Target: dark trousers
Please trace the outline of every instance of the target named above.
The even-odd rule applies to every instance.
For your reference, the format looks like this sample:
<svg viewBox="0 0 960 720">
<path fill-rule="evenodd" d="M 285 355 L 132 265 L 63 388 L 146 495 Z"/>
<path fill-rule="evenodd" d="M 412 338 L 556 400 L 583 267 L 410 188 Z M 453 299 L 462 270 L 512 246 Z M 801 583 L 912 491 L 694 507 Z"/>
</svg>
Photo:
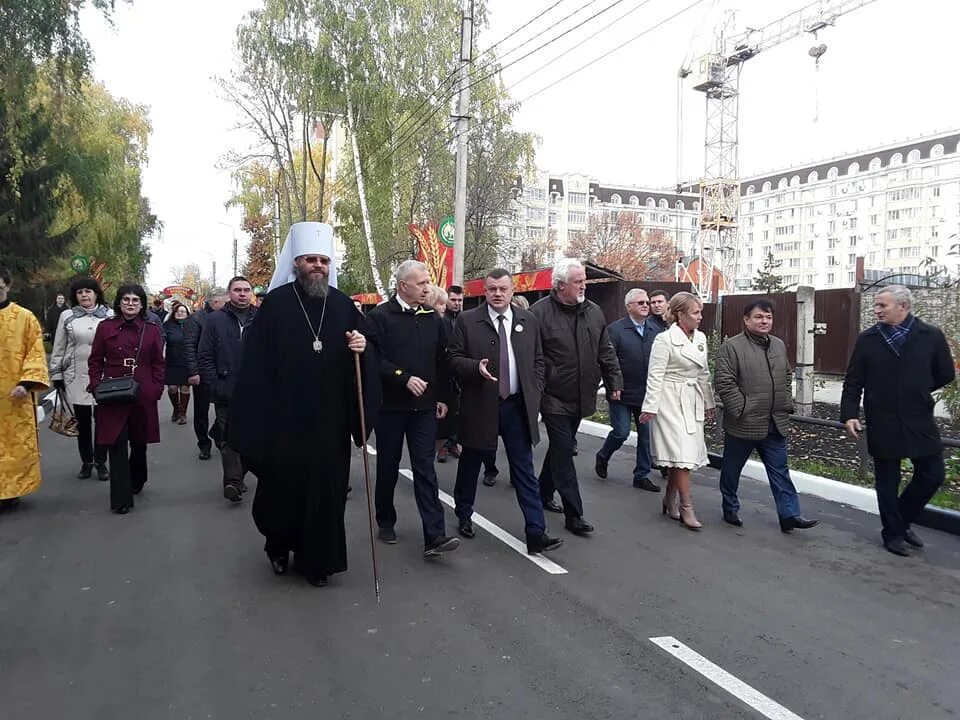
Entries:
<svg viewBox="0 0 960 720">
<path fill-rule="evenodd" d="M 722 510 L 726 513 L 738 513 L 740 506 L 737 494 L 741 472 L 752 451 L 756 450 L 765 468 L 780 519 L 796 517 L 801 514 L 798 495 L 789 473 L 786 439 L 777 431 L 775 426 L 771 422 L 767 437 L 761 440 L 742 439 L 725 433 L 724 447 L 719 485 L 722 497 Z"/>
<path fill-rule="evenodd" d="M 112 511 L 121 507 L 134 505 L 134 494 L 139 492 L 147 481 L 146 444 L 129 441 L 128 427 L 124 426 L 115 442 L 108 447 L 110 470 L 110 502 Z"/>
<path fill-rule="evenodd" d="M 902 493 L 898 495 L 901 476 L 901 461 L 897 459 L 886 459 L 874 458 L 875 472 L 875 486 L 882 526 L 882 536 L 884 541 L 903 539 L 905 532 L 916 517 L 933 496 L 945 480 L 945 467 L 942 453 L 911 459 L 914 468 L 913 477 Z"/>
<path fill-rule="evenodd" d="M 399 412 L 383 411 L 376 426 L 376 449 L 377 453 L 375 498 L 377 523 L 380 528 L 393 528 L 397 520 L 394 498 L 403 446 L 405 437 L 412 468 L 415 498 L 421 518 L 425 544 L 429 544 L 445 534 L 444 512 L 439 498 L 439 490 L 434 461 L 434 452 L 437 430 L 437 419 L 433 411 L 413 412 Z"/>
<path fill-rule="evenodd" d="M 559 492 L 566 518 L 570 519 L 582 517 L 583 509 L 573 457 L 577 431 L 582 418 L 572 416 L 548 414 L 542 414 L 542 419 L 547 431 L 549 443 L 548 448 L 539 477 L 541 498 L 544 503 L 552 500 L 554 491 Z"/>
<path fill-rule="evenodd" d="M 78 434 L 77 440 L 79 453 L 82 463 L 87 464 L 105 464 L 107 460 L 107 446 L 94 444 L 93 420 L 93 405 L 73 405 L 74 414 L 77 420 Z"/>
<path fill-rule="evenodd" d="M 211 447 L 211 436 L 209 420 L 209 409 L 211 402 L 209 389 L 204 383 L 193 386 L 194 409 L 193 414 L 193 425 L 199 449 L 209 451 Z M 214 431 L 214 435 L 219 434 Z"/>
<path fill-rule="evenodd" d="M 239 453 L 229 445 L 229 404 L 216 402 L 215 407 L 216 429 L 217 429 L 216 444 L 221 456 L 223 475 L 223 485 L 233 484 L 238 486 L 242 484 L 246 473 L 246 468 Z"/>
<path fill-rule="evenodd" d="M 539 483 L 534 470 L 532 446 L 526 414 L 521 396 L 516 395 L 500 402 L 498 431 L 503 440 L 516 497 L 525 521 L 525 533 L 528 541 L 541 537 L 545 531 L 545 521 L 539 490 Z M 472 515 L 476 496 L 478 476 L 484 460 L 490 452 L 464 447 L 459 461 L 454 493 L 456 516 L 462 520 L 468 520 Z"/>
</svg>

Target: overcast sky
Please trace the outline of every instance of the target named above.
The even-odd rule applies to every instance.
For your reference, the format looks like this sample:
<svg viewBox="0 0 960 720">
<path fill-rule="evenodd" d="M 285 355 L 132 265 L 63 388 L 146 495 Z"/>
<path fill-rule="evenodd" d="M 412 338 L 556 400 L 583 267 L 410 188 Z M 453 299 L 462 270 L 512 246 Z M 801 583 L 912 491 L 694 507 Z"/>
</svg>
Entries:
<svg viewBox="0 0 960 720">
<path fill-rule="evenodd" d="M 943 0 L 878 0 L 839 19 L 835 27 L 791 40 L 752 59 L 742 73 L 740 111 L 740 166 L 743 177 L 960 126 L 960 97 L 953 89 L 960 3 Z M 223 151 L 246 144 L 231 128 L 236 120 L 232 108 L 218 99 L 211 77 L 230 72 L 235 27 L 246 11 L 261 4 L 253 0 L 136 0 L 133 6 L 118 6 L 113 29 L 88 12 L 82 23 L 96 53 L 95 75 L 115 94 L 149 106 L 153 127 L 144 190 L 165 225 L 163 237 L 151 243 L 153 257 L 147 278 L 153 289 L 169 283 L 173 266 L 196 261 L 207 273 L 214 257 L 221 285 L 231 274 L 232 229 L 217 223 L 239 224 L 239 213 L 223 209 L 231 191 L 229 174 L 217 168 Z M 537 165 L 555 172 L 580 171 L 608 182 L 672 187 L 677 177 L 677 70 L 687 55 L 703 53 L 722 8 L 737 9 L 736 28 L 758 27 L 800 8 L 805 0 L 742 0 L 730 3 L 706 1 L 578 74 L 525 102 L 515 119 L 518 127 L 542 137 Z M 695 0 L 625 0 L 568 36 L 502 72 L 512 96 L 521 100 L 670 16 Z M 565 0 L 539 20 L 498 47 L 501 56 L 539 33 L 545 33 L 504 58 L 506 64 L 616 0 Z M 683 94 L 682 178 L 695 180 L 703 171 L 704 99 L 687 87 Z M 490 26 L 477 39 L 481 48 L 490 46 L 553 4 L 556 0 L 488 0 Z M 820 42 L 829 46 L 817 72 L 807 49 Z M 634 11 L 589 41 L 584 38 L 636 7 Z M 578 7 L 583 11 L 548 32 L 546 28 Z M 523 81 L 519 80 L 557 56 L 561 57 Z"/>
</svg>

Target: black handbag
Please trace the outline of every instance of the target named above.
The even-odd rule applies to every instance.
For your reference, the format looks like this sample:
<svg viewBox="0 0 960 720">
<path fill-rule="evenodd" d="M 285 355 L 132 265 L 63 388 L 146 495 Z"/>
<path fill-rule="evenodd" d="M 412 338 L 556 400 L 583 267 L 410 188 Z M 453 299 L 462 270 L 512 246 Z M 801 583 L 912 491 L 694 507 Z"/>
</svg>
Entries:
<svg viewBox="0 0 960 720">
<path fill-rule="evenodd" d="M 146 326 L 146 321 L 141 331 L 136 353 L 130 375 L 107 379 L 102 379 L 95 389 L 93 395 L 96 402 L 101 405 L 132 404 L 137 401 L 139 394 L 139 384 L 133 376 L 137 367 Z"/>
</svg>

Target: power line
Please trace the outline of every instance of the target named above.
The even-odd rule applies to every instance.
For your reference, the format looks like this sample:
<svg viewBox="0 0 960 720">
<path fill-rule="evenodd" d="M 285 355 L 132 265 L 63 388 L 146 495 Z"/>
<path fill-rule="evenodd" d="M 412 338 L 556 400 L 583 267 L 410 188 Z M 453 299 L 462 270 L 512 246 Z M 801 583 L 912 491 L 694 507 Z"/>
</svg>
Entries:
<svg viewBox="0 0 960 720">
<path fill-rule="evenodd" d="M 591 40 L 602 32 L 608 29 L 622 20 L 648 4 L 653 0 L 644 0 L 640 4 L 622 14 L 606 25 L 580 41 L 581 43 L 585 43 Z M 551 64 L 563 57 L 567 53 L 561 53 L 529 73 L 525 76 L 511 85 L 509 89 L 513 88 L 520 84 Z"/>
<path fill-rule="evenodd" d="M 602 60 L 653 31 L 659 28 L 700 4 L 706 0 L 695 0 L 694 2 L 657 23 L 591 61 L 566 74 L 557 80 L 540 89 L 524 98 L 521 103 L 525 102 L 553 87 L 580 72 Z"/>
<path fill-rule="evenodd" d="M 472 88 L 508 68 L 513 66 L 552 44 L 624 2 L 626 0 L 616 0 L 577 24 L 570 27 L 563 32 L 516 59 L 474 80 L 469 84 L 468 88 Z M 399 145 L 405 142 L 427 123 L 439 110 L 439 105 L 424 121 L 412 129 L 403 137 L 395 141 L 392 146 L 380 160 L 394 152 Z M 544 33 L 540 34 L 520 45 L 515 50 L 530 42 Z M 452 93 L 443 98 L 441 102 L 445 102 L 452 98 Z M 565 18 L 546 29 L 548 30 L 562 22 Z M 491 61 L 487 66 L 491 65 L 496 61 Z M 598 0 L 591 0 L 590 4 Z M 582 8 L 575 12 L 580 12 Z"/>
<path fill-rule="evenodd" d="M 566 0 L 558 0 L 549 7 L 532 18 L 515 30 L 488 48 L 485 52 L 491 52 L 500 45 L 507 40 L 520 32 L 537 20 L 544 16 L 559 5 Z"/>
</svg>

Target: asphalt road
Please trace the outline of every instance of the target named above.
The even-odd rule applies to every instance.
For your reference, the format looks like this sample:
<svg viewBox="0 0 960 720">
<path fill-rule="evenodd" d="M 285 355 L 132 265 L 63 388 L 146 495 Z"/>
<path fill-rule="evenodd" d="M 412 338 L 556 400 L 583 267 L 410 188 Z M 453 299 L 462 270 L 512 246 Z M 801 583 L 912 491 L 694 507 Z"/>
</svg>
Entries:
<svg viewBox="0 0 960 720">
<path fill-rule="evenodd" d="M 694 499 L 705 530 L 693 533 L 660 516 L 659 496 L 630 488 L 631 449 L 615 456 L 606 482 L 594 478 L 591 465 L 600 441 L 581 435 L 578 463 L 588 519 L 598 527 L 591 539 L 573 537 L 550 514 L 547 521 L 566 544 L 549 557 L 568 572 L 552 575 L 483 530 L 441 561 L 423 560 L 419 524 L 409 481 L 398 485 L 399 545 L 378 547 L 384 597 L 378 606 L 373 591 L 361 462 L 355 461 L 347 519 L 351 569 L 320 590 L 295 577 L 273 577 L 250 516 L 250 501 L 234 507 L 221 497 L 218 462 L 197 461 L 190 428 L 163 424 L 163 444 L 149 447 L 150 481 L 129 516 L 110 515 L 106 484 L 74 479 L 78 464 L 72 441 L 42 431 L 44 485 L 16 511 L 0 514 L 0 717 L 4 720 L 202 718 L 532 718 L 763 718 L 763 714 L 655 645 L 650 639 L 670 635 L 776 703 L 766 717 L 790 717 L 855 719 L 952 718 L 960 711 L 960 630 L 960 538 L 921 529 L 929 547 L 907 560 L 881 550 L 876 517 L 817 499 L 803 498 L 804 513 L 822 520 L 812 532 L 780 534 L 768 488 L 744 479 L 744 529 L 720 523 L 716 472 L 699 474 Z M 522 537 L 522 518 L 503 474 L 496 488 L 480 488 L 477 511 L 512 535 Z M 456 464 L 438 465 L 442 488 L 451 493 Z"/>
</svg>

